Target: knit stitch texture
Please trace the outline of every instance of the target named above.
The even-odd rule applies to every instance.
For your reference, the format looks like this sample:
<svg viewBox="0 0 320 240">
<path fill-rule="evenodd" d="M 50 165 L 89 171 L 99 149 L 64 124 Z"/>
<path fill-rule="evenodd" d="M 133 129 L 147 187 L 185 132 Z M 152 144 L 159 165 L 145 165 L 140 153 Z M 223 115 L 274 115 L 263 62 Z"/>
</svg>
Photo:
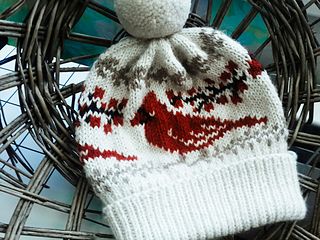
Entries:
<svg viewBox="0 0 320 240">
<path fill-rule="evenodd" d="M 165 37 L 181 30 L 183 27 L 188 17 L 191 4 L 191 0 L 119 0 L 115 0 L 115 8 L 121 23 L 124 27 L 132 36 L 145 39 Z"/>
<path fill-rule="evenodd" d="M 246 49 L 223 33 L 210 27 L 184 29 L 162 38 L 142 39 L 127 37 L 103 53 L 94 64 L 84 85 L 79 101 L 79 120 L 76 124 L 76 139 L 86 175 L 96 194 L 103 200 L 105 216 L 118 240 L 159 240 L 163 239 L 184 240 L 209 239 L 229 235 L 274 222 L 303 219 L 306 212 L 306 206 L 299 187 L 296 166 L 296 154 L 287 150 L 288 132 L 280 99 L 268 75 L 259 62 L 251 58 Z"/>
</svg>

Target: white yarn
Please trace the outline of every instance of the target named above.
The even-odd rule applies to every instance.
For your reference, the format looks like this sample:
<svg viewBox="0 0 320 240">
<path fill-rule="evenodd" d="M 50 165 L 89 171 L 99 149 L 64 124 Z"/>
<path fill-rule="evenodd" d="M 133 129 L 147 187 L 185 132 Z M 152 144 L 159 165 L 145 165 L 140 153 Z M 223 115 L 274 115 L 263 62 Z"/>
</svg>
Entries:
<svg viewBox="0 0 320 240">
<path fill-rule="evenodd" d="M 86 174 L 94 189 L 105 205 L 104 211 L 117 240 L 204 240 L 236 233 L 256 227 L 281 221 L 303 219 L 307 210 L 299 188 L 296 165 L 296 155 L 287 150 L 287 131 L 281 102 L 267 72 L 261 69 L 261 65 L 250 57 L 246 49 L 220 31 L 209 28 L 194 28 L 182 30 L 165 38 L 144 40 L 129 37 L 108 49 L 95 63 L 87 80 L 80 98 L 80 122 L 76 129 L 76 139 L 80 146 L 80 152 Z M 181 101 L 178 105 L 173 103 L 172 96 Z M 180 81 L 185 82 L 185 89 L 178 85 Z M 152 7 L 146 1 L 143 6 Z M 212 108 L 204 105 L 212 102 Z"/>
<path fill-rule="evenodd" d="M 134 37 L 146 39 L 165 37 L 181 30 L 186 22 L 190 10 L 191 4 L 191 0 L 115 0 L 115 8 L 120 21 L 128 33 L 129 32 Z"/>
</svg>

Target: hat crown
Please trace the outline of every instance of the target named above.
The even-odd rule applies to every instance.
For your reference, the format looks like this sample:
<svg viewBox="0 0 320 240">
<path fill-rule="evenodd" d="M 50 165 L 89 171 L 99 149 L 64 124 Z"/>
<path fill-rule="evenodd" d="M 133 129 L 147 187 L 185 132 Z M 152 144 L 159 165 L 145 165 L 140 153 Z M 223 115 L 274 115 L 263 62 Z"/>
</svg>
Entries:
<svg viewBox="0 0 320 240">
<path fill-rule="evenodd" d="M 165 37 L 180 31 L 185 24 L 188 17 L 191 6 L 191 0 L 119 0 L 115 0 L 115 9 L 121 23 L 127 32 L 133 36 L 139 38 L 148 39 Z"/>
</svg>

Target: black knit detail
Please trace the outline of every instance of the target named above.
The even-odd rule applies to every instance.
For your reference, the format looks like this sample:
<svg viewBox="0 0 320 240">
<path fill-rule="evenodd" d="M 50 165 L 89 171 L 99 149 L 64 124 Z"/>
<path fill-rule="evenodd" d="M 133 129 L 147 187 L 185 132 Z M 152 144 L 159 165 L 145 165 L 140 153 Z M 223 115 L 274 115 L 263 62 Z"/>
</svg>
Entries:
<svg viewBox="0 0 320 240">
<path fill-rule="evenodd" d="M 114 118 L 116 117 L 123 118 L 123 114 L 122 111 L 124 107 L 124 105 L 120 103 L 118 107 L 114 109 L 108 109 L 104 110 L 102 107 L 98 108 L 97 106 L 97 102 L 93 101 L 92 100 L 89 106 L 87 106 L 85 105 L 84 107 L 80 108 L 79 114 L 82 119 L 89 111 L 91 116 L 92 115 L 95 113 L 97 113 L 100 115 L 104 115 L 106 116 L 108 120 L 107 121 L 108 124 L 112 124 Z M 85 122 L 90 123 L 90 116 L 88 116 L 85 118 Z"/>
<path fill-rule="evenodd" d="M 204 104 L 215 103 L 217 103 L 217 99 L 221 96 L 228 90 L 232 93 L 233 96 L 239 96 L 239 91 L 238 86 L 242 83 L 246 84 L 247 80 L 247 76 L 243 73 L 241 77 L 236 77 L 237 73 L 234 69 L 232 76 L 232 81 L 220 88 L 217 88 L 213 86 L 208 86 L 204 89 L 208 91 L 206 91 L 199 89 L 199 91 L 194 95 L 189 97 L 177 96 L 173 96 L 171 100 L 170 99 L 170 103 L 174 106 L 177 101 L 181 100 L 185 103 L 189 104 L 198 100 L 200 100 L 197 107 L 198 113 L 199 111 L 200 113 L 203 108 Z M 208 93 L 209 90 L 209 95 Z"/>
</svg>

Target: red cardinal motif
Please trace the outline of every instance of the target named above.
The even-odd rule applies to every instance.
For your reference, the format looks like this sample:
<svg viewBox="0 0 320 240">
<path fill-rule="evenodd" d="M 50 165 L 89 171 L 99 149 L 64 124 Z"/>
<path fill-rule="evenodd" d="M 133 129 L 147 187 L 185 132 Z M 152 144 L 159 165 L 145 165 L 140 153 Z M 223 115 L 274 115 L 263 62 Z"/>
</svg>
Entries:
<svg viewBox="0 0 320 240">
<path fill-rule="evenodd" d="M 185 115 L 179 112 L 173 113 L 175 112 L 168 111 L 167 107 L 158 100 L 154 92 L 149 92 L 145 98 L 143 104 L 131 121 L 132 126 L 143 124 L 144 126 L 146 139 L 153 145 L 171 152 L 179 152 L 180 154 L 184 154 L 206 148 L 214 144 L 215 141 L 223 137 L 228 132 L 245 126 L 250 127 L 267 122 L 267 117 L 259 118 L 247 116 L 238 120 L 223 120 L 213 117 L 208 117 Z"/>
</svg>

